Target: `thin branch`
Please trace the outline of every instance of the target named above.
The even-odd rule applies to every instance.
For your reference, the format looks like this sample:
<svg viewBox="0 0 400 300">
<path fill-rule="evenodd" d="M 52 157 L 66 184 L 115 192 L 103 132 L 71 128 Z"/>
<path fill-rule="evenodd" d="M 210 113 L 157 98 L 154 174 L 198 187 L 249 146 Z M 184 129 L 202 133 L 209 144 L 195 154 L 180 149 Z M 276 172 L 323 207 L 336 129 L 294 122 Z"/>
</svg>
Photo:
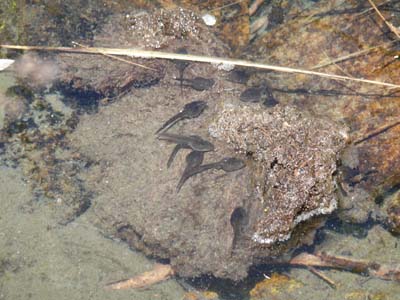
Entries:
<svg viewBox="0 0 400 300">
<path fill-rule="evenodd" d="M 333 289 L 336 289 L 336 283 L 331 279 L 320 271 L 315 268 L 312 266 L 308 266 L 307 269 L 312 273 L 328 283 Z"/>
<path fill-rule="evenodd" d="M 338 269 L 345 270 L 356 273 L 367 274 L 386 280 L 400 281 L 400 265 L 387 265 L 361 260 L 354 259 L 349 257 L 329 255 L 323 252 L 314 254 L 302 253 L 291 259 L 289 263 L 291 265 L 310 267 L 310 266 L 315 267 L 334 268 Z"/>
<path fill-rule="evenodd" d="M 65 47 L 53 47 L 31 46 L 5 45 L 0 45 L 0 48 L 11 49 L 49 51 L 57 51 L 81 53 L 85 53 L 98 54 L 99 52 L 107 54 L 118 55 L 122 55 L 140 58 L 154 58 L 178 60 L 210 63 L 220 65 L 235 66 L 239 66 L 270 70 L 281 72 L 303 74 L 317 76 L 337 80 L 346 80 L 395 88 L 400 88 L 400 85 L 396 84 L 358 78 L 354 78 L 338 75 L 293 68 L 277 66 L 242 60 L 194 55 L 189 55 L 183 54 L 162 52 L 134 49 L 108 48 L 86 48 L 88 49 Z"/>
<path fill-rule="evenodd" d="M 372 7 L 368 7 L 370 8 L 367 8 L 361 12 L 357 14 L 354 15 L 357 17 L 367 14 L 375 9 Z M 391 2 L 393 0 L 387 0 L 382 2 L 375 6 L 379 7 L 387 4 Z"/>
<path fill-rule="evenodd" d="M 344 74 L 349 77 L 354 78 L 353 76 L 352 76 L 342 68 L 336 63 L 333 63 L 334 67 Z M 324 51 L 323 50 L 324 55 L 329 59 L 331 59 L 328 54 Z"/>
<path fill-rule="evenodd" d="M 258 10 L 259 6 L 264 3 L 264 0 L 255 0 L 251 5 L 249 8 L 249 15 L 251 16 Z"/>
<path fill-rule="evenodd" d="M 142 288 L 146 288 L 152 285 L 168 279 L 175 274 L 170 265 L 160 264 L 156 263 L 152 270 L 148 271 L 136 276 L 129 279 L 120 281 L 106 285 L 106 289 L 117 290 L 122 289 L 137 288 L 135 289 Z"/>
<path fill-rule="evenodd" d="M 378 15 L 385 23 L 392 32 L 396 35 L 399 40 L 400 38 L 400 34 L 398 29 L 385 19 L 385 18 L 379 10 L 375 4 L 372 0 L 368 0 L 368 1 L 371 5 Z"/>
<path fill-rule="evenodd" d="M 141 64 L 135 63 L 119 57 L 117 56 L 112 55 L 104 53 L 103 54 L 100 50 L 98 53 L 110 58 L 121 61 L 122 62 L 126 63 L 139 67 L 150 70 L 154 71 L 158 71 L 158 70 L 146 66 Z M 72 44 L 74 44 L 80 47 L 85 48 L 90 48 L 90 47 L 80 44 L 76 42 L 72 42 Z"/>
<path fill-rule="evenodd" d="M 364 142 L 381 134 L 399 125 L 400 125 L 400 121 L 398 120 L 388 125 L 386 124 L 383 125 L 370 132 L 366 135 L 354 141 L 354 145 L 356 145 Z"/>
<path fill-rule="evenodd" d="M 332 64 L 336 64 L 343 61 L 353 58 L 363 55 L 367 54 L 367 53 L 375 51 L 383 47 L 389 46 L 399 41 L 397 41 L 396 39 L 396 41 L 392 41 L 381 45 L 371 47 L 343 56 L 339 57 L 328 62 L 319 64 L 311 68 L 311 70 L 313 70 L 328 66 Z"/>
<path fill-rule="evenodd" d="M 214 8 L 208 11 L 210 12 L 218 10 L 221 10 L 234 5 L 238 4 L 242 2 L 244 2 L 244 0 L 241 0 L 234 2 L 218 7 Z"/>
</svg>

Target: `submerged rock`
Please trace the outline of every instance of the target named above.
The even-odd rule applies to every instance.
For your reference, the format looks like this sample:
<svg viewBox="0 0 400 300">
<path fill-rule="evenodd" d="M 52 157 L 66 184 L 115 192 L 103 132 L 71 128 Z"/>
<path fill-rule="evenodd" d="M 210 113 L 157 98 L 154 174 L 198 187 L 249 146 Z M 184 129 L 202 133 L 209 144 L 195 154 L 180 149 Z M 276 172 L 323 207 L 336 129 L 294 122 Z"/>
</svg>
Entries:
<svg viewBox="0 0 400 300">
<path fill-rule="evenodd" d="M 68 136 L 71 140 L 69 146 L 91 161 L 87 174 L 82 174 L 82 181 L 88 184 L 96 196 L 82 200 L 74 169 L 66 176 L 58 170 L 40 166 L 52 159 L 52 166 L 59 160 L 52 138 L 44 141 L 53 147 L 49 156 L 39 153 L 39 167 L 33 165 L 32 170 L 52 172 L 62 175 L 47 183 L 44 191 L 50 191 L 54 196 L 72 194 L 71 207 L 75 205 L 78 209 L 74 216 L 87 212 L 92 221 L 109 236 L 124 240 L 132 247 L 154 257 L 169 259 L 177 275 L 190 277 L 206 274 L 237 280 L 244 278 L 251 264 L 267 262 L 289 253 L 295 247 L 308 243 L 322 220 L 318 216 L 332 212 L 337 205 L 334 193 L 336 186 L 335 178 L 337 159 L 346 142 L 345 128 L 320 116 L 311 115 L 310 111 L 342 121 L 344 116 L 349 117 L 354 136 L 370 123 L 357 119 L 359 115 L 364 118 L 371 112 L 378 114 L 384 102 L 387 116 L 393 116 L 392 107 L 399 108 L 395 98 L 365 103 L 355 96 L 351 103 L 359 102 L 353 110 L 344 93 L 340 102 L 323 100 L 344 87 L 307 77 L 290 75 L 294 81 L 273 81 L 274 86 L 282 84 L 284 88 L 280 89 L 279 104 L 268 108 L 255 104 L 238 102 L 241 86 L 221 80 L 226 74 L 208 65 L 192 63 L 185 67 L 185 77 L 207 79 L 211 84 L 201 92 L 178 85 L 175 79 L 180 73 L 175 63 L 159 60 L 137 60 L 152 69 L 144 69 L 97 55 L 58 54 L 56 58 L 61 72 L 58 83 L 65 93 L 67 102 L 79 101 L 80 105 L 91 96 L 97 106 L 101 98 L 119 96 L 109 107 L 100 107 L 98 114 L 82 116 L 75 132 Z M 110 16 L 109 22 L 90 44 L 107 47 L 140 47 L 175 52 L 184 47 L 188 53 L 216 56 L 226 56 L 226 48 L 194 14 L 180 10 L 149 13 L 136 11 Z M 174 133 L 186 136 L 198 136 L 215 145 L 215 150 L 204 153 L 204 164 L 211 164 L 227 157 L 234 157 L 245 163 L 246 167 L 230 172 L 212 169 L 193 175 L 176 194 L 176 188 L 185 168 L 185 148 L 178 153 L 171 168 L 167 168 L 167 161 L 173 146 L 157 139 L 154 134 L 161 126 L 189 102 L 200 99 L 207 102 L 208 107 L 199 118 L 183 120 L 173 128 Z M 387 178 L 393 179 L 385 183 L 385 189 L 397 182 L 397 142 L 389 144 L 393 151 L 391 158 L 381 165 L 381 136 L 358 144 L 360 157 L 347 164 L 351 169 L 359 168 L 362 174 L 367 175 L 367 165 L 373 160 L 382 172 L 373 180 L 362 179 L 361 186 L 365 192 L 357 203 L 367 203 L 373 184 Z M 293 65 L 278 57 L 293 60 L 297 65 L 301 58 L 316 60 L 308 46 L 299 51 L 293 36 L 299 36 L 302 44 L 317 40 L 316 47 L 320 48 L 320 39 L 300 35 L 293 27 L 288 41 L 286 24 L 261 41 L 261 47 L 253 47 L 265 51 L 265 44 L 271 47 L 273 61 L 285 65 Z M 388 210 L 394 228 L 398 228 L 398 200 Z M 354 199 L 346 188 L 349 201 L 342 204 L 343 208 L 364 206 L 351 203 Z M 42 182 L 48 177 L 46 172 L 37 172 L 35 182 Z M 361 222 L 369 215 L 364 213 L 347 215 Z M 299 30 L 312 34 L 315 29 L 296 25 Z M 350 21 L 340 15 L 328 18 L 342 18 L 344 23 Z M 270 73 L 252 74 L 262 78 Z M 313 67 L 309 63 L 303 62 L 298 65 Z M 53 193 L 63 183 L 60 193 Z M 373 146 L 363 147 L 372 140 Z M 372 26 L 357 27 L 372 30 Z M 352 177 L 355 186 L 360 183 Z M 330 53 L 333 58 L 340 53 Z M 346 109 L 345 115 L 340 109 Z"/>
<path fill-rule="evenodd" d="M 223 55 L 226 49 L 195 13 L 181 9 L 143 11 L 135 9 L 127 12 L 110 16 L 101 31 L 94 37 L 92 42 L 94 47 L 101 47 L 152 50 L 161 49 L 165 52 L 174 52 L 183 47 L 190 54 L 200 53 L 204 55 Z M 59 87 L 71 96 L 77 97 L 81 94 L 94 97 L 100 99 L 106 97 L 114 97 L 133 88 L 139 88 L 148 87 L 156 84 L 166 75 L 168 63 L 160 60 L 138 59 L 132 61 L 123 57 L 122 61 L 109 56 L 90 55 L 90 54 L 79 55 L 68 53 L 63 53 L 58 55 L 56 60 L 59 65 L 61 73 L 58 79 Z"/>
<path fill-rule="evenodd" d="M 190 277 L 206 274 L 238 280 L 247 276 L 248 268 L 253 264 L 271 261 L 300 245 L 309 243 L 308 233 L 313 233 L 320 223 L 320 219 L 310 217 L 332 211 L 336 204 L 333 192 L 337 155 L 345 143 L 340 131 L 341 127 L 329 121 L 314 117 L 291 107 L 280 107 L 265 109 L 262 105 L 251 107 L 240 103 L 239 99 L 227 100 L 227 106 L 212 100 L 212 93 L 203 95 L 209 106 L 201 116 L 179 123 L 169 130 L 186 135 L 198 135 L 215 145 L 215 151 L 204 153 L 204 164 L 216 162 L 225 157 L 235 157 L 244 161 L 247 167 L 231 172 L 213 169 L 202 172 L 190 178 L 176 194 L 176 187 L 186 166 L 185 157 L 190 150 L 180 150 L 171 166 L 167 169 L 167 161 L 174 146 L 167 142 L 157 139 L 154 133 L 167 120 L 186 104 L 187 100 L 176 96 L 179 91 L 179 86 L 166 87 L 162 85 L 146 90 L 139 90 L 115 103 L 101 109 L 98 114 L 83 117 L 71 139 L 73 146 L 100 163 L 94 165 L 86 181 L 97 194 L 89 213 L 93 221 L 108 235 L 124 240 L 133 247 L 151 256 L 169 259 L 176 273 L 181 276 Z M 239 139 L 247 134 L 247 143 Z M 170 103 L 166 104 L 165 99 L 170 99 Z"/>
<path fill-rule="evenodd" d="M 354 142 L 352 151 L 344 157 L 343 162 L 347 170 L 344 170 L 343 201 L 339 200 L 340 207 L 347 210 L 339 215 L 346 222 L 365 222 L 370 215 L 375 221 L 382 221 L 382 215 L 386 214 L 377 203 L 386 202 L 386 196 L 400 185 L 400 145 L 398 119 L 400 112 L 400 95 L 374 85 L 360 85 L 352 81 L 341 82 L 327 80 L 321 77 L 279 74 L 273 82 L 274 94 L 282 104 L 291 104 L 347 124 L 350 128 L 349 137 Z M 360 78 L 395 83 L 400 83 L 400 60 L 393 57 L 394 46 L 390 42 L 390 29 L 387 35 L 382 34 L 382 28 L 388 29 L 382 19 L 376 14 L 371 17 L 359 17 L 359 13 L 369 8 L 369 4 L 355 1 L 342 1 L 339 6 L 337 1 L 319 1 L 308 10 L 268 32 L 253 43 L 248 54 L 251 59 L 271 64 L 313 70 L 333 74 L 346 74 Z M 392 23 L 398 23 L 399 15 L 393 11 L 398 11 L 400 3 L 396 1 L 384 15 L 385 19 Z M 369 45 L 386 45 L 378 51 L 370 51 L 363 55 L 347 56 L 367 48 Z M 258 84 L 272 77 L 255 72 L 248 81 Z M 340 68 L 344 73 L 337 72 Z M 392 222 L 385 217 L 387 222 Z M 353 39 L 348 36 L 357 37 Z"/>
<path fill-rule="evenodd" d="M 339 158 L 339 154 L 345 145 L 346 130 L 330 121 L 313 117 L 290 106 L 280 106 L 267 110 L 263 110 L 256 106 L 240 106 L 226 105 L 218 115 L 218 119 L 210 127 L 211 135 L 224 141 L 235 150 L 246 155 L 253 162 L 251 175 L 255 192 L 255 201 L 261 201 L 262 210 L 259 214 L 259 220 L 252 238 L 257 243 L 268 244 L 286 240 L 290 237 L 292 229 L 300 222 L 306 220 L 316 215 L 331 213 L 337 206 L 335 194 L 335 183 L 332 177 L 336 170 L 336 164 Z"/>
<path fill-rule="evenodd" d="M 224 80 L 226 73 L 210 65 L 191 63 L 185 70 L 185 78 L 205 78 L 216 83 L 201 92 L 184 87 L 184 94 L 174 78 L 181 76 L 175 62 L 157 61 L 157 65 L 164 71 L 158 78 L 159 82 L 144 89 L 134 89 L 106 107 L 100 106 L 98 114 L 82 116 L 75 132 L 70 136 L 71 147 L 97 162 L 93 164 L 85 180 L 96 195 L 88 212 L 93 222 L 109 236 L 124 240 L 131 246 L 151 256 L 169 260 L 176 273 L 181 276 L 190 277 L 206 274 L 238 280 L 247 276 L 248 268 L 253 264 L 274 260 L 300 245 L 309 244 L 315 229 L 322 223 L 318 215 L 330 213 L 336 206 L 334 174 L 338 155 L 345 143 L 342 126 L 300 110 L 292 106 L 267 108 L 262 105 L 240 103 L 238 84 Z M 177 51 L 183 47 L 189 52 L 213 56 L 223 56 L 225 47 L 212 33 L 195 19 L 184 32 L 160 30 L 155 22 L 160 14 L 152 16 L 131 13 L 129 17 L 115 15 L 116 27 L 107 27 L 113 34 L 101 34 L 95 40 L 113 44 L 135 47 L 138 42 L 124 24 L 137 27 L 145 21 L 151 38 L 144 46 L 158 48 L 157 40 L 166 47 L 164 51 Z M 208 103 L 202 115 L 183 119 L 167 129 L 176 136 L 197 136 L 213 145 L 214 151 L 204 152 L 195 167 L 201 168 L 202 172 L 194 172 L 183 186 L 178 184 L 188 164 L 185 159 L 190 151 L 184 147 L 176 156 L 172 165 L 167 163 L 175 145 L 157 138 L 155 133 L 189 103 L 198 100 Z M 102 91 L 101 82 L 107 82 L 112 89 L 119 86 L 113 81 L 101 79 L 103 75 L 119 78 L 109 71 L 122 72 L 117 63 L 103 69 L 98 78 L 90 77 L 99 62 L 86 60 L 88 67 L 71 76 L 94 81 L 83 85 L 94 87 L 96 91 Z M 204 168 L 229 157 L 244 163 L 245 167 L 229 172 L 215 168 Z M 79 67 L 75 65 L 64 54 L 58 58 L 69 65 L 68 71 Z M 148 74 L 148 70 L 136 69 L 137 74 Z M 199 29 L 194 35 L 189 28 Z M 139 35 L 139 39 L 146 39 L 146 35 Z M 175 12 L 179 18 L 183 12 Z"/>
</svg>

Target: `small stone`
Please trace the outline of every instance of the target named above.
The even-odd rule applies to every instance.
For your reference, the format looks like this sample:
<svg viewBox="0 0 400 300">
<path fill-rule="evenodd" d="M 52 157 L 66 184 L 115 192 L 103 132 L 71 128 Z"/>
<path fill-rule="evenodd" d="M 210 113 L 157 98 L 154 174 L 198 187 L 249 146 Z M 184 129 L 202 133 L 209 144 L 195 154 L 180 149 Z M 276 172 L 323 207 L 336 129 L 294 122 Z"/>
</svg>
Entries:
<svg viewBox="0 0 400 300">
<path fill-rule="evenodd" d="M 206 14 L 202 16 L 202 18 L 204 22 L 207 26 L 214 26 L 216 24 L 216 20 L 215 16 L 214 16 L 210 14 Z"/>
</svg>

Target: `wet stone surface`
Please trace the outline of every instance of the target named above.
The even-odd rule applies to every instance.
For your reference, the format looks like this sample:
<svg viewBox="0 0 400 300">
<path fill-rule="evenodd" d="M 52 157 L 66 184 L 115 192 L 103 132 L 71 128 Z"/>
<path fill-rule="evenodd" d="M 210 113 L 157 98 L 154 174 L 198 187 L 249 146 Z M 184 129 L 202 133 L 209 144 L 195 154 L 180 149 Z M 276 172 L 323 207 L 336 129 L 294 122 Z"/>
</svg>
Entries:
<svg viewBox="0 0 400 300">
<path fill-rule="evenodd" d="M 290 106 L 279 106 L 264 111 L 257 106 L 242 106 L 226 105 L 218 114 L 218 118 L 210 127 L 211 135 L 226 142 L 228 146 L 240 153 L 245 154 L 252 163 L 253 169 L 251 173 L 254 189 L 254 201 L 261 201 L 262 210 L 259 214 L 255 232 L 252 236 L 253 241 L 263 244 L 268 244 L 286 240 L 290 237 L 292 229 L 300 222 L 306 220 L 315 215 L 331 213 L 337 206 L 335 194 L 336 185 L 333 179 L 340 152 L 345 145 L 345 129 L 330 121 L 311 117 Z"/>
<path fill-rule="evenodd" d="M 70 146 L 94 161 L 83 180 L 96 195 L 88 212 L 91 219 L 106 235 L 124 240 L 132 247 L 154 257 L 168 259 L 178 275 L 188 277 L 206 274 L 238 280 L 247 276 L 249 267 L 254 264 L 273 260 L 298 246 L 309 243 L 320 221 L 316 216 L 330 213 L 337 206 L 334 195 L 336 160 L 345 142 L 342 126 L 323 119 L 314 117 L 291 106 L 285 107 L 276 102 L 271 105 L 261 103 L 242 103 L 239 96 L 245 89 L 242 84 L 225 80 L 227 74 L 211 65 L 192 63 L 184 66 L 185 79 L 202 78 L 202 88 L 188 87 L 180 84 L 176 79 L 182 79 L 182 73 L 175 61 L 155 61 L 157 72 L 136 68 L 134 73 L 120 67 L 120 63 L 107 64 L 108 58 L 92 60 L 82 55 L 67 58 L 63 53 L 58 59 L 62 65 L 67 65 L 65 82 L 79 82 L 81 87 L 104 94 L 119 92 L 117 81 L 132 80 L 131 76 L 157 76 L 156 84 L 148 85 L 143 89 L 129 89 L 108 106 L 101 106 L 96 114 L 82 116 L 75 132 L 68 137 Z M 117 44 L 132 47 L 141 41 L 146 49 L 162 47 L 164 51 L 179 52 L 183 47 L 190 53 L 223 57 L 225 46 L 207 29 L 191 14 L 189 24 L 183 11 L 173 12 L 169 15 L 182 21 L 182 28 L 159 29 L 157 22 L 165 22 L 158 17 L 166 12 L 150 15 L 131 14 L 113 17 L 117 25 L 108 25 L 95 40 L 104 46 Z M 145 21 L 149 23 L 142 35 L 135 39 L 129 26 L 142 26 Z M 83 56 L 87 65 L 76 64 Z M 90 75 L 100 67 L 101 71 L 94 77 Z M 263 95 L 267 98 L 273 97 L 264 91 Z"/>
<path fill-rule="evenodd" d="M 215 37 L 195 13 L 184 9 L 162 10 L 146 11 L 135 10 L 110 16 L 98 34 L 94 36 L 91 42 L 94 47 L 107 47 L 132 48 L 150 50 L 161 49 L 166 52 L 171 52 L 210 55 L 223 55 L 225 47 L 217 41 Z M 79 98 L 79 95 L 86 97 L 90 96 L 97 101 L 104 97 L 114 97 L 131 89 L 147 87 L 157 84 L 166 74 L 166 68 L 170 65 L 160 60 L 138 59 L 133 60 L 134 65 L 124 62 L 108 57 L 100 59 L 98 55 L 86 55 L 82 56 L 78 66 L 76 63 L 77 55 L 64 53 L 57 56 L 57 62 L 60 67 L 61 75 L 58 79 L 60 89 L 72 96 Z M 190 72 L 187 63 L 179 63 L 175 61 L 176 77 L 183 85 L 199 90 L 210 89 L 214 83 L 212 79 L 200 77 L 192 78 L 186 77 Z M 144 68 L 138 67 L 137 64 L 143 65 Z M 182 77 L 185 70 L 185 79 Z"/>
<path fill-rule="evenodd" d="M 179 86 L 173 85 L 166 87 L 162 84 L 147 90 L 136 90 L 119 101 L 101 109 L 97 115 L 83 116 L 76 130 L 71 136 L 71 145 L 98 162 L 90 171 L 86 181 L 97 194 L 89 213 L 94 223 L 103 230 L 106 235 L 116 237 L 127 242 L 133 247 L 149 255 L 161 258 L 168 258 L 178 275 L 190 277 L 206 274 L 237 280 L 247 276 L 248 269 L 252 264 L 267 261 L 309 241 L 305 236 L 316 228 L 313 216 L 331 212 L 336 206 L 333 174 L 336 169 L 336 158 L 344 144 L 344 139 L 339 131 L 341 127 L 329 121 L 316 118 L 291 107 L 266 108 L 260 104 L 242 104 L 237 96 L 231 99 L 215 101 L 215 91 L 202 95 L 209 107 L 198 117 L 181 121 L 160 135 L 161 140 L 153 133 L 189 102 L 186 98 L 178 97 L 180 90 Z M 171 139 L 177 137 L 186 140 L 192 136 L 197 136 L 213 145 L 213 151 L 197 152 L 183 147 L 175 156 L 174 162 L 167 168 L 167 161 L 177 144 L 162 139 L 163 135 Z M 305 225 L 304 220 L 311 221 L 309 229 Z M 248 144 L 239 140 L 245 136 Z M 240 118 L 234 113 L 240 113 Z"/>
<path fill-rule="evenodd" d="M 274 80 L 248 80 L 246 73 L 239 76 L 245 80 L 232 80 L 227 74 L 211 65 L 190 63 L 179 66 L 176 61 L 140 61 L 158 71 L 139 68 L 103 57 L 93 55 L 61 54 L 55 58 L 63 71 L 58 83 L 71 89 L 72 93 L 86 91 L 101 97 L 118 95 L 109 106 L 99 104 L 99 110 L 94 115 L 82 115 L 75 131 L 67 135 L 65 143 L 93 163 L 81 177 L 94 196 L 82 210 L 108 236 L 124 240 L 131 246 L 153 257 L 168 259 L 178 275 L 190 277 L 206 274 L 237 280 L 246 277 L 250 265 L 276 260 L 300 245 L 311 243 L 315 229 L 321 224 L 319 216 L 331 213 L 338 206 L 335 195 L 336 185 L 337 161 L 347 141 L 346 127 L 318 115 L 301 101 L 295 105 L 278 96 L 276 90 L 262 85 L 266 82 L 276 85 Z M 140 44 L 147 49 L 161 48 L 166 51 L 179 52 L 183 49 L 188 53 L 216 56 L 224 56 L 226 47 L 191 13 L 180 10 L 154 14 L 134 12 L 110 17 L 109 22 L 94 39 L 96 46 L 115 45 L 136 47 Z M 350 154 L 350 159 L 345 160 L 345 166 L 351 169 L 347 176 L 355 183 L 365 178 L 355 173 L 358 166 Z M 359 200 L 356 205 L 350 201 L 340 205 L 345 209 L 366 203 Z M 387 210 L 392 214 L 397 214 L 397 201 Z M 133 35 L 138 26 L 145 29 L 137 38 Z M 369 214 L 362 214 L 353 218 L 364 221 Z M 177 20 L 178 24 L 168 24 L 168 17 Z M 353 199 L 349 189 L 345 186 L 342 190 Z M 257 77 L 255 72 L 249 77 Z"/>
<path fill-rule="evenodd" d="M 343 159 L 343 174 L 345 179 L 340 196 L 340 208 L 345 209 L 340 215 L 344 221 L 362 223 L 367 221 L 369 217 L 379 222 L 386 218 L 386 223 L 393 223 L 393 210 L 389 215 L 380 205 L 387 200 L 387 195 L 398 189 L 400 181 L 400 140 L 398 139 L 400 128 L 397 124 L 400 109 L 398 92 L 384 89 L 374 85 L 362 85 L 348 81 L 346 83 L 328 80 L 318 77 L 278 74 L 272 82 L 275 95 L 280 103 L 294 105 L 347 124 L 350 128 L 349 137 L 354 142 L 352 154 Z M 394 59 L 392 53 L 398 51 L 397 45 L 385 44 L 393 40 L 392 33 L 378 15 L 359 17 L 358 13 L 370 8 L 370 4 L 357 1 L 320 1 L 303 15 L 271 30 L 253 44 L 248 54 L 251 59 L 271 64 L 301 68 L 334 74 L 338 74 L 338 68 L 355 77 L 395 83 L 400 82 L 400 59 Z M 384 16 L 390 23 L 399 24 L 399 2 L 389 2 L 385 10 Z M 382 45 L 387 45 L 378 51 L 371 52 L 364 56 L 358 56 L 342 60 L 348 53 L 356 53 L 369 45 Z M 270 80 L 272 76 L 256 73 L 248 80 L 256 86 L 265 79 Z M 330 13 L 339 8 L 340 13 Z M 308 16 L 315 16 L 311 22 Z M 358 38 L 353 40 L 350 36 Z"/>
</svg>

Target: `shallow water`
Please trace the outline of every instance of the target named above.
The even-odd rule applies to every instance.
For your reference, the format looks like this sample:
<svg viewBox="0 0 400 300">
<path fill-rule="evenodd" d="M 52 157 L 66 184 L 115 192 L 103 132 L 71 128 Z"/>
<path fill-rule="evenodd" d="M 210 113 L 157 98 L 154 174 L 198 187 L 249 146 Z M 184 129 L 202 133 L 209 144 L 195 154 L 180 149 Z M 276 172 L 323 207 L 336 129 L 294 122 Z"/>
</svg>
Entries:
<svg viewBox="0 0 400 300">
<path fill-rule="evenodd" d="M 97 99 L 78 102 L 68 101 L 65 91 L 48 85 L 35 91 L 36 103 L 24 100 L 24 106 L 17 109 L 11 133 L 12 138 L 0 143 L 0 299 L 216 299 L 214 294 L 203 295 L 194 291 L 208 290 L 216 291 L 221 299 L 332 299 L 400 299 L 400 286 L 397 282 L 331 269 L 322 272 L 337 284 L 335 288 L 305 268 L 285 268 L 273 266 L 257 266 L 251 270 L 249 278 L 238 284 L 206 277 L 191 281 L 174 278 L 144 290 L 109 291 L 104 287 L 109 283 L 150 270 L 155 261 L 140 252 L 128 247 L 126 243 L 110 237 L 94 220 L 99 219 L 96 210 L 91 209 L 96 203 L 108 201 L 99 191 L 93 192 L 101 180 L 102 168 L 106 168 L 109 161 L 98 159 L 109 155 L 103 151 L 115 149 L 118 145 L 96 150 L 90 149 L 90 143 L 96 142 L 96 136 L 90 138 L 97 130 L 124 135 L 115 124 L 107 124 L 112 118 L 104 119 L 104 124 L 93 129 L 94 119 L 109 113 L 118 112 L 112 102 L 119 101 L 118 105 L 129 104 L 132 99 L 123 95 L 103 102 Z M 0 12 L 10 17 L 0 25 L 1 42 L 14 43 L 40 43 L 44 40 L 55 45 L 69 45 L 70 41 L 89 38 L 102 26 L 105 18 L 113 13 L 128 10 L 129 4 L 104 2 L 102 7 L 93 12 L 98 5 L 96 1 L 85 5 L 82 14 L 77 16 L 73 7 L 79 7 L 78 1 L 71 1 L 70 6 L 66 4 L 46 5 L 42 3 L 14 7 L 14 1 L 6 1 L 8 9 Z M 392 266 L 400 263 L 399 239 L 388 231 L 386 225 L 370 218 L 359 226 L 340 221 L 335 213 L 327 222 L 327 226 L 319 230 L 314 243 L 307 251 L 323 251 L 373 261 Z M 13 71 L 0 72 L 0 93 L 5 94 L 8 88 L 20 82 Z M 41 34 L 41 23 L 33 16 L 44 12 L 48 17 L 54 31 Z M 136 95 L 151 93 L 162 96 L 163 92 L 154 88 L 142 88 Z M 171 98 L 181 90 L 177 87 L 165 89 L 164 96 Z M 278 287 L 268 285 L 277 273 L 287 276 L 278 280 Z M 74 137 L 76 142 L 65 145 L 62 140 L 65 135 Z M 33 31 L 31 36 L 21 29 L 26 22 Z M 171 85 L 175 80 L 161 80 L 160 85 Z M 227 90 L 231 97 L 239 96 L 239 91 Z M 227 88 L 221 85 L 218 92 L 222 94 Z M 77 151 L 78 138 L 84 139 Z M 20 17 L 14 28 L 12 24 L 16 17 Z M 17 57 L 19 55 L 10 51 L 7 55 Z M 197 92 L 189 91 L 185 95 L 196 95 Z M 116 187 L 101 186 L 108 191 Z M 173 71 L 167 71 L 167 76 L 173 77 Z M 154 127 L 161 121 L 155 118 Z M 203 67 L 197 67 L 196 71 L 201 72 Z M 88 135 L 76 136 L 86 131 Z M 216 101 L 219 95 L 209 99 Z M 310 1 L 306 6 L 316 1 Z"/>
</svg>

